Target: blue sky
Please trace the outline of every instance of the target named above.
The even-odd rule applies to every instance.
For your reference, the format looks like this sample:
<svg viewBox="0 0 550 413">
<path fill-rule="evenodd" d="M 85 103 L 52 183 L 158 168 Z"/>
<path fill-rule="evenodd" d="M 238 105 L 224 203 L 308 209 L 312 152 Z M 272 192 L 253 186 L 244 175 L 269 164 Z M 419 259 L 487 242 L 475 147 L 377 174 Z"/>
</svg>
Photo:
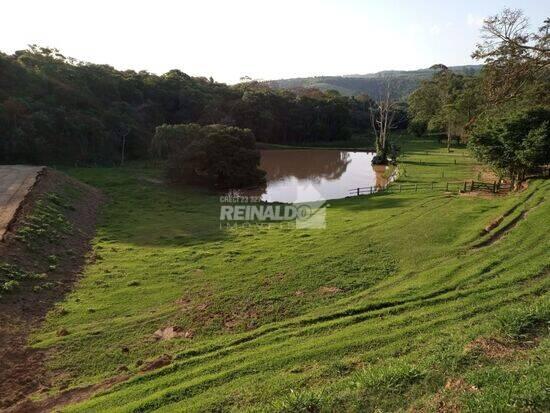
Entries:
<svg viewBox="0 0 550 413">
<path fill-rule="evenodd" d="M 155 73 L 162 73 L 175 67 L 192 75 L 213 76 L 216 80 L 232 83 L 245 75 L 260 79 L 284 78 L 302 76 L 366 73 L 389 69 L 416 69 L 438 63 L 457 65 L 474 63 L 469 57 L 479 38 L 479 28 L 483 18 L 501 11 L 504 7 L 521 8 L 536 27 L 550 14 L 549 0 L 478 1 L 316 0 L 281 0 L 277 1 L 229 0 L 176 1 L 100 0 L 89 2 L 62 0 L 19 0 L 4 3 L 0 28 L 0 50 L 10 53 L 31 43 L 56 47 L 69 56 L 96 63 L 108 63 L 120 69 L 148 70 Z"/>
</svg>

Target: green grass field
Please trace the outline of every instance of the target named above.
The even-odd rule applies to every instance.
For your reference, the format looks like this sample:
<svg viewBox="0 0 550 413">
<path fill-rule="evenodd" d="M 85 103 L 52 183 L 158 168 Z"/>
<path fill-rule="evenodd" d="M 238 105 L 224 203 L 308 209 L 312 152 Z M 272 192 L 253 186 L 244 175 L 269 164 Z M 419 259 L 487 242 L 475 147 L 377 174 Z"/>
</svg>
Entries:
<svg viewBox="0 0 550 413">
<path fill-rule="evenodd" d="M 280 225 L 220 229 L 218 196 L 192 188 L 177 188 L 150 182 L 161 175 L 159 170 L 135 166 L 122 168 L 71 169 L 67 173 L 104 191 L 110 199 L 104 209 L 88 266 L 73 292 L 50 313 L 42 330 L 33 336 L 33 346 L 50 349 L 49 368 L 65 372 L 58 380 L 59 389 L 96 383 L 128 369 L 132 378 L 79 404 L 66 407 L 66 411 L 278 411 L 282 412 L 353 411 L 546 411 L 550 405 L 550 364 L 548 330 L 549 246 L 548 229 L 550 181 L 533 181 L 524 192 L 491 199 L 434 191 L 391 193 L 329 201 L 326 230 L 299 230 Z M 458 181 L 477 178 L 476 164 L 462 148 L 449 153 L 434 141 L 402 137 L 403 153 L 400 182 Z M 511 211 L 499 227 L 512 223 L 493 243 L 490 234 L 481 235 L 482 229 L 505 212 Z M 166 326 L 180 326 L 189 337 L 155 341 L 152 333 Z M 147 373 L 140 373 L 141 364 L 165 354 L 174 358 L 169 366 Z M 63 327 L 70 334 L 60 337 L 55 333 Z M 489 240 L 485 247 L 475 247 L 481 240 Z"/>
</svg>

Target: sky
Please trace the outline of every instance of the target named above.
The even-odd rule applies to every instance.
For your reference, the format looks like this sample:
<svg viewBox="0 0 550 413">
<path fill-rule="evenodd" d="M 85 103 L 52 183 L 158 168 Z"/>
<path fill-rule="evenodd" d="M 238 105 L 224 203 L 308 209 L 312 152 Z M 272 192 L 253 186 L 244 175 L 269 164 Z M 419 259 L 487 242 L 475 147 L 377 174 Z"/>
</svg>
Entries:
<svg viewBox="0 0 550 413">
<path fill-rule="evenodd" d="M 476 63 L 469 57 L 479 39 L 479 30 L 484 17 L 495 14 L 505 7 L 522 8 L 535 27 L 550 15 L 550 0 L 470 1 L 372 0 L 202 0 L 198 1 L 172 0 L 141 1 L 137 0 L 24 0 L 2 1 L 0 16 L 0 52 L 11 53 L 32 44 L 57 48 L 65 55 L 84 61 L 111 65 L 118 69 L 146 70 L 158 74 L 177 68 L 193 76 L 212 76 L 216 81 L 234 83 L 244 76 L 262 80 L 323 75 L 365 74 L 387 69 L 412 70 L 442 63 L 450 66 Z"/>
</svg>

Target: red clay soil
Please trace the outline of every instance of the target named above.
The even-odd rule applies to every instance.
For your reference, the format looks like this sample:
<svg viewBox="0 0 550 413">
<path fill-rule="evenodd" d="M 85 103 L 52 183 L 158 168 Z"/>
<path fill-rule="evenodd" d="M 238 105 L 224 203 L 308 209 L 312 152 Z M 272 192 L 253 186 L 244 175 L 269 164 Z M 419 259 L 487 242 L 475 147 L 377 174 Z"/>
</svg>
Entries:
<svg viewBox="0 0 550 413">
<path fill-rule="evenodd" d="M 50 388 L 55 373 L 47 371 L 44 364 L 48 356 L 47 352 L 30 348 L 27 344 L 30 333 L 39 327 L 48 311 L 71 290 L 83 267 L 90 247 L 90 241 L 94 234 L 97 212 L 104 198 L 98 190 L 50 169 L 45 169 L 19 208 L 0 245 L 0 262 L 12 264 L 28 272 L 37 273 L 47 273 L 47 280 L 54 288 L 33 290 L 33 286 L 40 281 L 27 280 L 21 283 L 17 291 L 0 297 L 0 410 L 28 412 L 33 410 L 30 403 L 24 401 L 32 394 L 46 393 Z M 68 187 L 77 188 L 81 195 L 63 214 L 74 230 L 55 242 L 46 242 L 39 250 L 31 251 L 16 235 L 37 202 L 47 194 L 59 192 Z M 51 254 L 60 258 L 53 272 L 49 267 L 48 258 Z M 70 256 L 66 251 L 73 251 Z"/>
<path fill-rule="evenodd" d="M 6 410 L 6 413 L 39 413 L 52 411 L 56 411 L 59 407 L 80 402 L 86 400 L 94 394 L 108 389 L 116 384 L 126 380 L 131 376 L 128 375 L 120 375 L 108 379 L 100 383 L 82 387 L 77 387 L 57 394 L 51 397 L 36 401 L 26 399 L 16 405 L 11 407 Z"/>
</svg>

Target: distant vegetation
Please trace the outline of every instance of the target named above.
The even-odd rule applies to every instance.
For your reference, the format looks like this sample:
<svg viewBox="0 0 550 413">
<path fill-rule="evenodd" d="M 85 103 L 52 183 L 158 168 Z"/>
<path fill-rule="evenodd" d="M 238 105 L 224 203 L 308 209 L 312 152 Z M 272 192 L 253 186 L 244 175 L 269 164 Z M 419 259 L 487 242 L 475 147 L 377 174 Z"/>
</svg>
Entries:
<svg viewBox="0 0 550 413">
<path fill-rule="evenodd" d="M 374 95 L 386 78 L 391 77 L 399 83 L 398 93 L 397 94 L 399 98 L 405 98 L 412 92 L 417 89 L 422 80 L 427 80 L 431 78 L 434 72 L 433 68 L 405 71 L 391 70 L 362 75 L 334 76 L 324 76 L 274 80 L 265 82 L 273 88 L 293 89 L 298 88 L 315 88 L 326 91 L 331 90 L 335 90 L 344 96 Z M 448 68 L 455 74 L 472 76 L 480 72 L 482 65 L 466 65 L 464 66 L 452 66 Z"/>
<path fill-rule="evenodd" d="M 164 124 L 198 123 L 202 125 L 221 124 L 250 129 L 259 141 L 285 144 L 348 139 L 353 130 L 369 127 L 364 104 L 338 94 L 311 90 L 296 92 L 271 89 L 257 82 L 249 82 L 233 86 L 217 83 L 213 79 L 193 78 L 178 70 L 173 70 L 159 76 L 147 72 L 119 71 L 109 66 L 81 62 L 64 56 L 54 49 L 31 46 L 28 50 L 18 51 L 11 55 L 0 54 L 0 129 L 2 133 L 0 144 L 0 162 L 9 162 L 83 165 L 98 164 L 120 164 L 125 159 L 146 159 L 155 127 Z"/>
</svg>

